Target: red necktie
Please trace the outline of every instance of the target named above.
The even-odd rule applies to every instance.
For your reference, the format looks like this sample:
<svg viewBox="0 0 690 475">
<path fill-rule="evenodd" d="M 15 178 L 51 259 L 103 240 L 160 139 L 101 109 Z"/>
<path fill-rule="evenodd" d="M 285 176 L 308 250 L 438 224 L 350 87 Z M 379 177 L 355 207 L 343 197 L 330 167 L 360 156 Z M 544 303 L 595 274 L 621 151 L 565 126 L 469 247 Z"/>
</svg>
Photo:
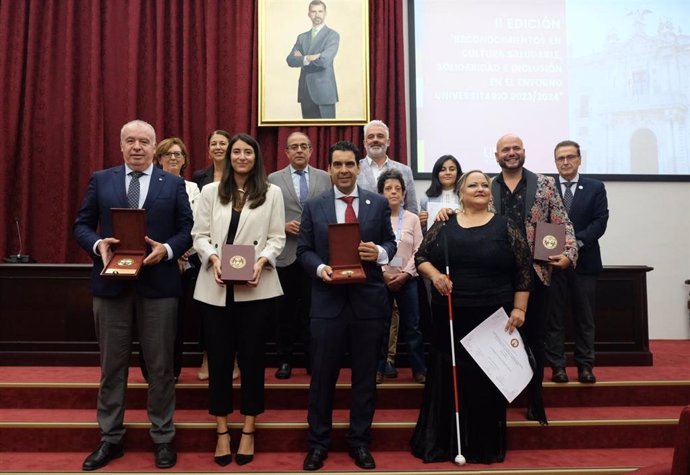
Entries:
<svg viewBox="0 0 690 475">
<path fill-rule="evenodd" d="M 345 223 L 357 223 L 357 217 L 354 209 L 352 204 L 355 197 L 351 196 L 346 196 L 338 198 L 342 200 L 348 205 L 345 211 Z"/>
</svg>

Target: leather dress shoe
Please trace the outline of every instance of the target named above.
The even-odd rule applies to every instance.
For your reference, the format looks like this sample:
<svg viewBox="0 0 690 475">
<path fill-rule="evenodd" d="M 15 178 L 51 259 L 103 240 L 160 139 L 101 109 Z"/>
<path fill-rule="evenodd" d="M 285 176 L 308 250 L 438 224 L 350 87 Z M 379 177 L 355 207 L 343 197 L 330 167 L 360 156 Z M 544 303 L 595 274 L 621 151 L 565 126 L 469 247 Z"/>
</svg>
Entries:
<svg viewBox="0 0 690 475">
<path fill-rule="evenodd" d="M 580 383 L 591 384 L 596 383 L 596 378 L 592 371 L 590 367 L 584 366 L 578 368 L 578 380 Z"/>
<path fill-rule="evenodd" d="M 172 468 L 176 463 L 177 459 L 177 455 L 175 449 L 171 443 L 158 443 L 154 444 L 154 448 L 155 464 L 157 468 Z"/>
<path fill-rule="evenodd" d="M 569 381 L 568 375 L 563 367 L 555 367 L 557 368 L 553 368 L 552 373 L 552 379 L 551 377 L 552 382 L 557 383 L 568 383 Z"/>
<path fill-rule="evenodd" d="M 418 384 L 425 384 L 426 382 L 426 372 L 415 372 L 412 377 L 413 381 L 414 382 Z"/>
<path fill-rule="evenodd" d="M 361 447 L 350 448 L 349 452 L 349 456 L 354 459 L 356 465 L 363 469 L 375 469 L 376 465 L 373 457 L 370 452 L 368 448 L 363 446 Z"/>
<path fill-rule="evenodd" d="M 313 471 L 318 470 L 323 467 L 324 461 L 328 456 L 327 451 L 318 448 L 310 449 L 304 461 L 303 466 L 304 471 Z"/>
<path fill-rule="evenodd" d="M 398 373 L 397 369 L 393 366 L 393 363 L 389 360 L 387 360 L 384 367 L 383 372 L 383 373 L 386 378 L 396 378 L 398 377 Z"/>
<path fill-rule="evenodd" d="M 277 370 L 274 376 L 278 379 L 287 379 L 291 377 L 291 373 L 292 369 L 290 364 L 288 363 L 282 363 Z"/>
<path fill-rule="evenodd" d="M 379 371 L 377 371 L 376 376 L 376 384 L 380 384 L 384 382 L 384 376 L 383 372 Z"/>
<path fill-rule="evenodd" d="M 85 459 L 82 466 L 82 470 L 87 471 L 91 471 L 96 470 L 105 466 L 112 460 L 122 457 L 124 455 L 123 444 L 115 444 L 104 441 L 102 441 L 98 448 Z"/>
</svg>

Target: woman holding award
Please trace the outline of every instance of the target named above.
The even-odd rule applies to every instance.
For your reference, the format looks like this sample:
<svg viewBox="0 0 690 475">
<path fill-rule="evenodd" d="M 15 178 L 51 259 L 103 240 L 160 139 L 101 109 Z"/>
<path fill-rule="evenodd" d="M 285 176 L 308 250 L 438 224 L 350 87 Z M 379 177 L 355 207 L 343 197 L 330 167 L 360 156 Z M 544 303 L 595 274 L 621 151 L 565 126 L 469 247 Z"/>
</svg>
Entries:
<svg viewBox="0 0 690 475">
<path fill-rule="evenodd" d="M 218 438 L 214 458 L 217 464 L 224 466 L 232 461 L 230 436 L 228 430 L 228 415 L 233 412 L 232 381 L 233 361 L 237 352 L 242 376 L 241 386 L 240 411 L 245 417 L 235 460 L 241 466 L 253 460 L 255 419 L 264 411 L 264 337 L 266 328 L 275 305 L 274 301 L 282 292 L 277 273 L 274 269 L 275 263 L 285 244 L 283 199 L 280 189 L 268 183 L 259 145 L 252 136 L 239 134 L 230 138 L 222 180 L 204 185 L 198 204 L 196 218 L 192 233 L 194 245 L 202 262 L 194 296 L 200 303 L 209 365 L 209 413 L 216 416 Z M 252 278 L 246 282 L 224 281 L 221 277 L 230 267 L 230 256 L 223 262 L 223 248 L 225 244 L 253 246 L 254 257 Z"/>
<path fill-rule="evenodd" d="M 456 191 L 456 185 L 462 173 L 461 167 L 458 161 L 454 156 L 449 154 L 438 158 L 433 167 L 431 175 L 431 184 L 422 197 L 420 201 L 420 207 L 419 218 L 423 230 L 427 231 L 427 224 L 429 216 L 428 211 L 428 203 L 441 203 L 445 206 L 455 209 L 458 203 L 458 195 Z M 433 222 L 434 216 L 431 217 Z"/>
<path fill-rule="evenodd" d="M 518 226 L 504 216 L 492 213 L 490 178 L 480 171 L 469 171 L 458 181 L 459 211 L 446 222 L 436 222 L 425 237 L 416 254 L 416 262 L 419 273 L 432 281 L 433 339 L 423 402 L 412 442 L 412 453 L 426 462 L 452 461 L 458 453 L 455 426 L 448 297 L 452 302 L 453 321 L 460 414 L 460 434 L 463 455 L 469 463 L 485 463 L 502 462 L 505 456 L 506 400 L 458 341 L 502 306 L 509 316 L 505 328 L 510 332 L 523 325 L 531 282 L 531 254 L 527 243 Z M 450 270 L 450 279 L 444 274 L 447 266 Z"/>
</svg>

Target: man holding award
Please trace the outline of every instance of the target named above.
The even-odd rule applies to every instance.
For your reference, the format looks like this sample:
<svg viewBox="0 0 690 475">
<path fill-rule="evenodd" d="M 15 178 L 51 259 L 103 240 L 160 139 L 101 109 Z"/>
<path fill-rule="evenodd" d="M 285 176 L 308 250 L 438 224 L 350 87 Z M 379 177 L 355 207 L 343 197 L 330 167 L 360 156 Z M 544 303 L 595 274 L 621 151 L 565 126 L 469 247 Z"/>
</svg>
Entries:
<svg viewBox="0 0 690 475">
<path fill-rule="evenodd" d="M 172 419 L 175 406 L 173 356 L 178 298 L 182 290 L 177 261 L 191 246 L 192 214 L 183 179 L 153 166 L 156 139 L 153 127 L 144 121 L 134 120 L 124 125 L 121 131 L 121 148 L 125 164 L 94 173 L 73 227 L 75 237 L 81 247 L 90 254 L 93 260 L 91 283 L 96 334 L 99 343 L 101 370 L 97 417 L 101 432 L 101 444 L 83 461 L 83 471 L 97 470 L 123 454 L 124 417 L 131 339 L 135 320 L 142 349 L 145 353 L 149 377 L 148 410 L 157 468 L 170 468 L 176 464 L 176 453 L 172 443 L 176 432 Z"/>
<path fill-rule="evenodd" d="M 347 440 L 351 456 L 360 468 L 375 469 L 375 462 L 369 450 L 371 425 L 375 409 L 376 373 L 385 317 L 391 313 L 390 305 L 380 266 L 388 263 L 396 252 L 395 236 L 390 224 L 390 210 L 386 198 L 358 187 L 356 182 L 359 171 L 360 152 L 353 143 L 340 141 L 329 149 L 328 170 L 334 188 L 306 202 L 303 210 L 297 249 L 298 261 L 312 278 L 310 342 L 312 373 L 308 403 L 309 451 L 302 467 L 306 470 L 317 470 L 321 468 L 330 448 L 331 438 L 333 401 L 341 362 L 346 352 L 350 354 L 352 374 L 352 399 Z"/>
<path fill-rule="evenodd" d="M 578 255 L 573 227 L 555 185 L 554 178 L 535 174 L 524 168 L 526 153 L 521 138 L 512 134 L 506 134 L 498 140 L 495 155 L 496 160 L 502 171 L 492 182 L 492 196 L 496 214 L 506 215 L 519 225 L 524 232 L 534 257 L 533 264 L 533 289 L 530 293 L 523 330 L 523 334 L 534 355 L 535 361 L 534 376 L 528 387 L 529 404 L 527 418 L 546 425 L 547 421 L 542 396 L 542 383 L 544 367 L 544 338 L 545 320 L 548 308 L 548 288 L 550 281 L 552 267 L 563 269 L 575 264 Z M 548 239 L 536 239 L 539 229 L 539 223 L 551 223 L 565 226 L 565 242 L 557 243 L 551 234 Z M 545 254 L 545 260 L 539 260 L 539 254 Z"/>
</svg>

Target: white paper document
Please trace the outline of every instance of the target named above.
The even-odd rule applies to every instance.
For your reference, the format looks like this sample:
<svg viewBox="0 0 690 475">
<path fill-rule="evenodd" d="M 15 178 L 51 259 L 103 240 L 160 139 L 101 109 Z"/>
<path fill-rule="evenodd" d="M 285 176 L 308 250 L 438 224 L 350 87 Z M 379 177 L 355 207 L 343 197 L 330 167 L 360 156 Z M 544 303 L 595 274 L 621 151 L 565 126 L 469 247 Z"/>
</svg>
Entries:
<svg viewBox="0 0 690 475">
<path fill-rule="evenodd" d="M 516 329 L 511 335 L 505 329 L 508 316 L 501 307 L 462 339 L 461 343 L 479 366 L 496 386 L 509 402 L 513 401 L 527 385 L 532 378 L 533 372 L 530 366 L 522 337 Z"/>
</svg>

